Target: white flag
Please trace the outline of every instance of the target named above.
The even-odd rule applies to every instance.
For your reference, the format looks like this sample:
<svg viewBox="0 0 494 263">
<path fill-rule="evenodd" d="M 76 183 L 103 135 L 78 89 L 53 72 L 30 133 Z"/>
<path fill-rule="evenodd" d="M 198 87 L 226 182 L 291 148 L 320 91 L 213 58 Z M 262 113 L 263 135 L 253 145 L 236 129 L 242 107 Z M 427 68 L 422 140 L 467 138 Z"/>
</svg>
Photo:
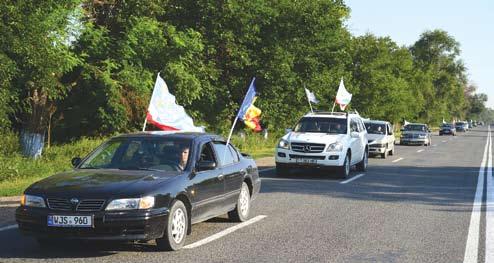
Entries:
<svg viewBox="0 0 494 263">
<path fill-rule="evenodd" d="M 310 91 L 306 88 L 304 88 L 305 90 L 306 95 L 309 101 L 309 102 L 317 104 L 318 103 L 320 102 L 316 99 L 316 98 L 314 93 Z"/>
<path fill-rule="evenodd" d="M 352 96 L 345 88 L 343 81 L 343 77 L 340 82 L 336 97 L 336 103 L 340 105 L 340 108 L 341 110 L 345 110 L 346 106 L 350 103 Z"/>
<path fill-rule="evenodd" d="M 408 121 L 404 120 L 404 126 L 408 125 L 409 124 L 410 124 Z"/>
<path fill-rule="evenodd" d="M 194 126 L 193 121 L 187 114 L 182 106 L 176 104 L 175 96 L 170 93 L 164 80 L 158 74 L 147 113 L 146 120 L 162 130 L 169 131 L 181 131 L 204 132 L 204 128 Z"/>
</svg>

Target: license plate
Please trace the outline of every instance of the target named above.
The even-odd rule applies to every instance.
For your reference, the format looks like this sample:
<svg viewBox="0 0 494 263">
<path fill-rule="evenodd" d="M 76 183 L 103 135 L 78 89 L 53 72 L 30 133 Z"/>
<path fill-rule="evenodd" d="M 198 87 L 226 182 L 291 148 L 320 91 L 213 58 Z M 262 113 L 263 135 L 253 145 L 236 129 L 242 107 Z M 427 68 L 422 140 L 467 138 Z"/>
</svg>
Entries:
<svg viewBox="0 0 494 263">
<path fill-rule="evenodd" d="M 313 164 L 317 164 L 317 160 L 313 159 L 298 158 L 300 159 L 296 159 L 296 163 L 301 164 L 305 164 L 309 165 Z"/>
<path fill-rule="evenodd" d="M 47 222 L 48 226 L 57 227 L 92 227 L 93 225 L 93 217 L 91 216 L 76 216 L 56 215 L 49 215 L 47 219 Z"/>
</svg>

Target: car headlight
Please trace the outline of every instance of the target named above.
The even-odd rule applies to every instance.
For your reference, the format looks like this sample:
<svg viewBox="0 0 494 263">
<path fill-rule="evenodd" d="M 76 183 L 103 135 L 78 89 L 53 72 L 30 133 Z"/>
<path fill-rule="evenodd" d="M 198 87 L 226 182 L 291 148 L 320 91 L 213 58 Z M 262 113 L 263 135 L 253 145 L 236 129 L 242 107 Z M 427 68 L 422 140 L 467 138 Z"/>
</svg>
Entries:
<svg viewBox="0 0 494 263">
<path fill-rule="evenodd" d="M 139 198 L 116 199 L 110 202 L 106 208 L 106 210 L 131 210 L 144 209 L 148 209 L 153 207 L 155 202 L 155 198 L 150 196 L 147 197 Z"/>
<path fill-rule="evenodd" d="M 287 149 L 289 149 L 289 142 L 287 140 L 281 139 L 278 144 L 278 148 Z"/>
<path fill-rule="evenodd" d="M 46 204 L 43 198 L 38 196 L 24 194 L 21 198 L 21 206 L 34 207 L 38 207 L 45 208 L 46 206 Z"/>
<path fill-rule="evenodd" d="M 328 146 L 326 151 L 328 152 L 341 151 L 343 150 L 343 145 L 341 143 L 337 142 L 335 143 L 333 143 Z"/>
</svg>

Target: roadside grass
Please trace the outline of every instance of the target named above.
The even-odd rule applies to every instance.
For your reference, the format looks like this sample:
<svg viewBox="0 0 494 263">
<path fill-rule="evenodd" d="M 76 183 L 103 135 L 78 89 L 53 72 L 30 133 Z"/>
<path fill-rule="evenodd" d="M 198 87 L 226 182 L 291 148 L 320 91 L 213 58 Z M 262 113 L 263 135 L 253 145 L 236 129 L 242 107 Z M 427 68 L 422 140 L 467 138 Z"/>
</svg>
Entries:
<svg viewBox="0 0 494 263">
<path fill-rule="evenodd" d="M 0 148 L 0 196 L 11 196 L 20 195 L 30 184 L 54 174 L 71 169 L 71 159 L 76 156 L 83 157 L 88 154 L 108 138 L 83 138 L 73 142 L 59 145 L 53 145 L 49 148 L 45 148 L 42 155 L 39 159 L 35 160 L 23 157 L 20 152 L 20 147 L 18 137 L 11 132 L 6 134 L 1 134 L 2 140 L 2 145 Z M 255 134 L 248 132 L 244 137 L 237 135 L 232 136 L 232 144 L 236 146 L 241 152 L 249 154 L 255 159 L 264 157 L 273 156 L 276 143 L 279 137 L 275 135 L 270 135 L 269 139 L 265 139 L 259 134 Z"/>
</svg>

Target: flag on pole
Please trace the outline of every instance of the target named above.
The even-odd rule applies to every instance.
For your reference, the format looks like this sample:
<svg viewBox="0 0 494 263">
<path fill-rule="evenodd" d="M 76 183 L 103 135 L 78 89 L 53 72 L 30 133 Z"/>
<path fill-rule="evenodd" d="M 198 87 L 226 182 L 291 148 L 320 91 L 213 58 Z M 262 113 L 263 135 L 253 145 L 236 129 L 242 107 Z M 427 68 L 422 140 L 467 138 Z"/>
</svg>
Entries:
<svg viewBox="0 0 494 263">
<path fill-rule="evenodd" d="M 410 124 L 408 121 L 404 120 L 404 126 L 408 125 L 409 124 Z"/>
<path fill-rule="evenodd" d="M 164 80 L 158 74 L 147 112 L 146 121 L 152 124 L 162 130 L 167 131 L 185 131 L 204 132 L 204 127 L 198 127 L 194 126 L 192 118 L 188 116 L 183 107 L 176 103 L 175 96 L 170 93 Z"/>
<path fill-rule="evenodd" d="M 250 85 L 246 95 L 242 103 L 238 113 L 237 118 L 243 121 L 246 126 L 259 133 L 262 129 L 260 122 L 261 110 L 253 105 L 256 99 L 256 92 L 254 82 L 256 78 L 253 78 Z"/>
<path fill-rule="evenodd" d="M 313 103 L 318 104 L 319 102 L 316 98 L 314 93 L 309 90 L 306 88 L 304 88 L 305 90 L 306 95 L 310 103 Z"/>
<path fill-rule="evenodd" d="M 340 82 L 336 97 L 336 103 L 340 105 L 340 109 L 344 111 L 346 107 L 350 102 L 352 98 L 352 94 L 351 94 L 346 90 L 343 81 L 343 77 Z"/>
<path fill-rule="evenodd" d="M 445 124 L 446 122 L 444 118 L 443 117 L 442 123 Z"/>
</svg>

